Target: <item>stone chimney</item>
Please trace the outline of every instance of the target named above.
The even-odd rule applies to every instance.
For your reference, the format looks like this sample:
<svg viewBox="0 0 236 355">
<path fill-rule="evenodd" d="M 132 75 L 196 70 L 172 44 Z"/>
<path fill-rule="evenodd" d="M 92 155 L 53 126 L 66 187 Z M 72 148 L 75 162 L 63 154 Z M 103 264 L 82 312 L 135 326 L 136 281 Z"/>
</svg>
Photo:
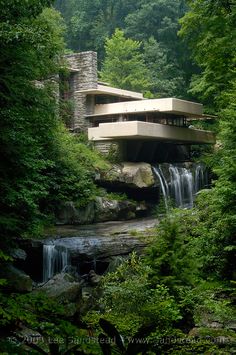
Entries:
<svg viewBox="0 0 236 355">
<path fill-rule="evenodd" d="M 87 130 L 90 126 L 90 124 L 86 117 L 87 114 L 92 114 L 94 109 L 94 95 L 89 95 L 78 91 L 91 89 L 97 89 L 98 84 L 97 71 L 97 52 L 87 51 L 89 52 L 84 52 L 67 55 L 65 57 L 68 64 L 68 68 L 70 72 L 70 82 L 71 98 L 73 102 L 74 110 L 74 116 L 71 122 L 70 128 L 72 131 L 79 132 L 83 131 L 87 133 Z"/>
</svg>

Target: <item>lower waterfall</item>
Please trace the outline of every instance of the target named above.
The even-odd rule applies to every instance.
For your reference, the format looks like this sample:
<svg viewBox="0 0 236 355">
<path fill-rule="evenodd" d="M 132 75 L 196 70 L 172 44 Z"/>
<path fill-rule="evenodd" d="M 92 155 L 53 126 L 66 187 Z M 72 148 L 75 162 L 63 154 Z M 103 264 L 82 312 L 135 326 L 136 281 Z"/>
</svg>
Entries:
<svg viewBox="0 0 236 355">
<path fill-rule="evenodd" d="M 65 247 L 61 246 L 58 246 L 54 244 L 44 244 L 43 247 L 43 282 L 46 282 L 55 275 L 55 274 L 60 272 L 65 269 L 66 266 L 70 265 L 70 259 L 68 251 Z"/>
<path fill-rule="evenodd" d="M 154 166 L 153 170 L 156 176 L 160 183 L 160 186 L 163 197 L 166 210 L 168 210 L 170 206 L 170 201 L 173 200 L 175 204 L 175 207 L 184 208 L 192 208 L 193 206 L 195 196 L 197 192 L 208 185 L 208 178 L 207 171 L 204 165 L 200 164 L 194 165 L 191 169 L 179 164 L 175 165 L 169 163 L 168 166 L 165 165 L 166 174 L 163 173 L 161 166 Z"/>
<path fill-rule="evenodd" d="M 81 275 L 88 274 L 89 270 L 93 270 L 100 275 L 102 269 L 107 262 L 107 253 L 111 253 L 112 247 L 114 240 L 113 236 L 107 235 L 107 230 L 101 233 L 101 239 L 98 226 L 84 231 L 81 227 L 80 235 L 71 237 L 64 237 L 46 240 L 43 246 L 43 282 L 47 282 L 56 274 L 66 269 L 75 270 L 76 274 Z M 158 180 L 161 192 L 163 196 L 164 206 L 167 212 L 172 206 L 182 208 L 189 208 L 193 207 L 195 196 L 198 191 L 203 188 L 208 187 L 208 179 L 206 167 L 202 164 L 173 164 L 163 163 L 163 164 L 152 167 L 157 180 Z M 124 232 L 122 228 L 121 235 L 119 242 L 115 244 L 116 252 L 114 255 L 125 254 L 131 251 L 125 249 L 127 244 L 125 237 L 123 237 Z M 124 238 L 124 243 L 120 240 Z M 106 246 L 105 253 L 103 250 Z M 115 235 L 117 233 L 115 228 Z"/>
</svg>

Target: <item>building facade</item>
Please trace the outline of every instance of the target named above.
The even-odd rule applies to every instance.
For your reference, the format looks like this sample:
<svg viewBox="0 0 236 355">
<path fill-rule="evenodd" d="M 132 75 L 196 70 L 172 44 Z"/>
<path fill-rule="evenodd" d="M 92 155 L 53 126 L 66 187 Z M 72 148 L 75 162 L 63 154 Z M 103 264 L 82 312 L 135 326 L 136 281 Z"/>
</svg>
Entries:
<svg viewBox="0 0 236 355">
<path fill-rule="evenodd" d="M 97 66 L 97 56 L 95 52 L 83 52 L 66 56 L 69 72 L 67 80 L 68 87 L 66 95 L 73 103 L 73 112 L 69 125 L 69 129 L 74 132 L 86 132 L 90 141 L 94 142 L 95 147 L 105 154 L 115 154 L 124 160 L 133 161 L 170 161 L 187 160 L 190 146 L 197 144 L 215 144 L 215 135 L 210 131 L 195 129 L 188 122 L 194 119 L 206 119 L 201 104 L 175 98 L 145 99 L 141 93 L 115 88 L 98 81 Z"/>
</svg>

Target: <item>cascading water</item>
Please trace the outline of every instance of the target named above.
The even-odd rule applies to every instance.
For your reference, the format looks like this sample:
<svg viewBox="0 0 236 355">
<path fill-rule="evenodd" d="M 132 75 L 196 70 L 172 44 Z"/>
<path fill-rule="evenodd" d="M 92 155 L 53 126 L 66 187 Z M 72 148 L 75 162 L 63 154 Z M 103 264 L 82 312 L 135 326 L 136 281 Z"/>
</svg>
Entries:
<svg viewBox="0 0 236 355">
<path fill-rule="evenodd" d="M 171 190 L 172 194 L 174 197 L 176 205 L 177 206 L 179 207 L 183 205 L 183 196 L 182 198 L 183 192 L 183 183 L 182 185 L 183 179 L 181 179 L 181 175 L 179 170 L 176 166 L 170 165 L 169 169 L 171 181 Z"/>
<path fill-rule="evenodd" d="M 181 208 L 192 208 L 193 206 L 195 196 L 198 191 L 208 185 L 208 178 L 206 170 L 204 164 L 196 164 L 191 170 L 179 165 L 168 164 L 168 167 L 167 171 L 169 176 L 166 178 L 163 173 L 161 167 L 153 167 L 153 171 L 160 182 L 160 185 L 166 209 L 167 211 L 169 208 L 169 202 L 172 198 L 175 202 L 175 206 Z"/>
<path fill-rule="evenodd" d="M 165 207 L 167 211 L 168 209 L 168 204 L 169 190 L 168 185 L 165 179 L 161 170 L 161 168 L 157 167 L 153 167 L 153 170 L 155 174 L 158 178 L 160 182 L 161 189 L 163 196 Z"/>
<path fill-rule="evenodd" d="M 206 170 L 204 165 L 202 164 L 198 164 L 195 169 L 195 181 L 194 190 L 196 194 L 199 190 L 200 190 L 208 186 L 208 182 L 209 182 L 207 170 Z"/>
<path fill-rule="evenodd" d="M 66 266 L 70 265 L 70 259 L 68 251 L 65 247 L 62 246 L 58 246 L 54 244 L 44 244 L 43 247 L 43 282 L 47 281 L 55 275 L 55 274 L 60 272 L 65 269 Z"/>
<path fill-rule="evenodd" d="M 176 206 L 182 208 L 189 208 L 193 207 L 194 193 L 193 177 L 192 173 L 189 169 L 181 167 L 170 165 L 169 169 L 170 175 L 171 180 L 170 181 L 171 186 L 172 196 L 174 196 Z"/>
<path fill-rule="evenodd" d="M 192 173 L 190 170 L 184 169 L 183 174 L 183 191 L 183 201 L 185 201 L 185 197 L 186 195 L 187 206 L 188 208 L 192 208 L 193 207 L 194 199 L 194 181 Z"/>
</svg>

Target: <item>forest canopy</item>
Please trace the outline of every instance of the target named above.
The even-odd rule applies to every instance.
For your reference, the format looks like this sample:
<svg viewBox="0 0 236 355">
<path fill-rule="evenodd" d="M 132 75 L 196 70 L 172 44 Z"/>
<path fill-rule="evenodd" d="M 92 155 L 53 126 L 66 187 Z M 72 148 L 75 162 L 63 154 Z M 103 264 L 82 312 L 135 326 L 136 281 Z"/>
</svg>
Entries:
<svg viewBox="0 0 236 355">
<path fill-rule="evenodd" d="M 178 34 L 180 27 L 179 20 L 184 14 L 187 8 L 186 1 L 180 0 L 159 0 L 137 1 L 131 0 L 127 1 L 101 0 L 95 2 L 91 0 L 86 1 L 82 0 L 69 0 L 67 1 L 59 0 L 54 3 L 56 7 L 62 14 L 68 29 L 65 37 L 68 48 L 74 51 L 94 50 L 98 52 L 99 68 L 102 66 L 106 55 L 106 48 L 105 44 L 114 36 L 117 29 L 122 30 L 127 41 L 131 40 L 139 42 L 139 49 L 136 54 L 143 57 L 145 67 L 142 76 L 148 71 L 148 76 L 151 78 L 150 89 L 153 95 L 157 97 L 174 96 L 181 98 L 186 98 L 190 97 L 187 91 L 192 73 L 198 70 L 190 57 L 190 53 L 187 45 L 183 43 Z M 143 90 L 142 84 L 139 89 Z M 129 52 L 129 45 L 126 51 Z"/>
</svg>

